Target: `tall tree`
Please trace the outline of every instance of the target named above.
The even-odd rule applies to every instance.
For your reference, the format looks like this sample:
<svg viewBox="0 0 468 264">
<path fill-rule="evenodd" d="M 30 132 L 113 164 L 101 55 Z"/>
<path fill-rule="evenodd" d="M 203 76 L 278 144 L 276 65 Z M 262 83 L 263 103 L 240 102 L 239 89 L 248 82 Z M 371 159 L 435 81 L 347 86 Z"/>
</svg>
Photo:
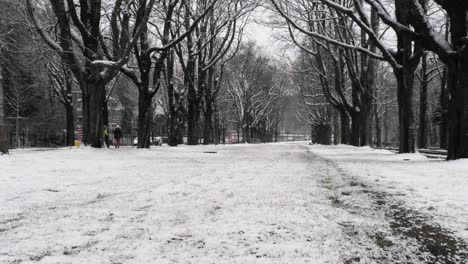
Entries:
<svg viewBox="0 0 468 264">
<path fill-rule="evenodd" d="M 74 130 L 75 132 L 74 123 L 74 115 L 73 94 L 73 90 L 74 80 L 71 72 L 68 66 L 61 61 L 60 58 L 56 58 L 55 59 L 53 55 L 49 56 L 49 60 L 44 63 L 49 77 L 52 89 L 59 101 L 63 106 L 65 110 L 66 130 L 66 146 L 74 146 Z"/>
<path fill-rule="evenodd" d="M 255 131 L 264 124 L 267 119 L 273 120 L 272 114 L 286 84 L 285 80 L 277 68 L 271 64 L 270 58 L 262 54 L 253 43 L 249 43 L 243 46 L 235 58 L 229 62 L 226 79 L 228 96 L 233 115 L 235 121 L 242 130 L 243 143 L 250 143 Z"/>
<path fill-rule="evenodd" d="M 102 18 L 103 4 L 102 0 L 81 1 L 77 5 L 74 0 L 49 0 L 55 18 L 58 30 L 58 39 L 50 35 L 36 11 L 38 3 L 33 4 L 32 0 L 26 0 L 28 13 L 38 33 L 49 47 L 56 52 L 68 66 L 80 85 L 82 91 L 83 113 L 83 126 L 84 142 L 99 148 L 103 146 L 103 112 L 105 100 L 105 87 L 118 73 L 124 65 L 128 62 L 130 53 L 142 33 L 156 0 L 141 0 L 136 6 L 136 10 L 132 10 L 134 1 L 122 0 L 116 0 L 111 8 L 110 36 L 106 36 L 102 29 L 105 22 Z M 106 39 L 111 39 L 111 48 L 108 48 Z"/>
<path fill-rule="evenodd" d="M 168 57 L 171 49 L 180 42 L 184 40 L 196 27 L 200 20 L 202 20 L 213 7 L 217 1 L 213 0 L 205 9 L 198 11 L 202 12 L 196 16 L 191 14 L 185 18 L 194 22 L 184 32 L 180 32 L 178 27 L 174 24 L 177 19 L 178 14 L 184 11 L 185 5 L 183 0 L 169 0 L 158 2 L 157 6 L 161 10 L 156 17 L 152 17 L 151 25 L 145 25 L 134 49 L 134 54 L 138 70 L 132 70 L 126 66 L 121 69 L 126 75 L 130 77 L 137 87 L 139 92 L 138 107 L 138 148 L 149 148 L 150 144 L 150 136 L 152 112 L 152 102 L 161 85 L 161 76 L 166 58 Z M 152 45 L 156 40 L 160 45 Z M 157 32 L 152 35 L 151 32 Z"/>
<path fill-rule="evenodd" d="M 354 50 L 365 54 L 374 59 L 380 59 L 389 62 L 393 69 L 398 85 L 399 125 L 399 152 L 414 152 L 414 146 L 412 102 L 412 93 L 414 77 L 414 73 L 417 67 L 421 55 L 420 48 L 421 45 L 414 45 L 415 49 L 413 49 L 413 44 L 412 31 L 408 27 L 411 16 L 406 9 L 405 5 L 398 1 L 395 2 L 395 12 L 397 19 L 390 19 L 393 23 L 389 22 L 390 13 L 372 0 L 364 0 L 371 5 L 370 17 L 361 0 L 345 1 L 339 1 L 321 0 L 317 2 L 311 3 L 312 9 L 317 6 L 324 5 L 336 11 L 338 17 L 346 16 L 350 18 L 354 25 L 360 29 L 362 34 L 366 34 L 368 41 L 374 43 L 367 48 L 356 42 L 348 43 L 339 38 L 331 37 L 319 32 L 309 30 L 304 24 L 304 20 L 297 20 L 297 16 L 289 14 L 295 9 L 291 7 L 291 3 L 277 0 L 270 0 L 276 10 L 285 20 L 289 25 L 303 34 L 311 37 L 337 46 L 346 50 Z M 395 53 L 389 49 L 376 31 L 377 25 L 377 15 L 396 32 L 398 45 L 399 49 Z M 365 70 L 370 74 L 374 70 Z M 366 77 L 368 81 L 373 78 Z M 381 55 L 374 51 L 379 51 Z M 421 40 L 415 43 L 421 43 Z"/>
</svg>

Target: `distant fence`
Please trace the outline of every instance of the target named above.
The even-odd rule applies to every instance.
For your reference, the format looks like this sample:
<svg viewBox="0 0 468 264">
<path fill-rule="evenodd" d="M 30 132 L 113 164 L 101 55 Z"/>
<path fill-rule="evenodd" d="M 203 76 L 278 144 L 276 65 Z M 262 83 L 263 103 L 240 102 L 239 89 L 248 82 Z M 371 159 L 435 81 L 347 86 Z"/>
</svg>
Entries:
<svg viewBox="0 0 468 264">
<path fill-rule="evenodd" d="M 61 147 L 66 145 L 66 133 L 52 133 L 30 132 L 28 133 L 22 132 L 17 135 L 15 131 L 9 131 L 9 142 L 10 148 L 17 148 L 19 143 L 19 148 L 30 147 Z"/>
<path fill-rule="evenodd" d="M 27 133 L 23 132 L 19 133 L 19 142 L 20 148 L 28 148 L 45 147 L 47 148 L 62 147 L 66 146 L 66 131 L 62 132 L 53 133 L 35 132 L 29 132 Z M 14 149 L 18 147 L 18 143 L 17 136 L 16 132 L 10 130 L 8 139 L 9 143 L 9 148 Z M 134 144 L 134 140 L 135 136 L 129 135 L 124 135 L 121 141 L 121 145 L 128 145 L 130 146 Z M 112 134 L 109 139 L 110 145 L 115 145 Z"/>
</svg>

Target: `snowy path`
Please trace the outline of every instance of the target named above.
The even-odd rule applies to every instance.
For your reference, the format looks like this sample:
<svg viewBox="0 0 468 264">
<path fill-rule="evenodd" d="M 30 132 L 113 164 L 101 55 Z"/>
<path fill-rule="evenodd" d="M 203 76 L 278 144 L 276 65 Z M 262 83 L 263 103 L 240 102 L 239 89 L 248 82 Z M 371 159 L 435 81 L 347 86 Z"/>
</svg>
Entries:
<svg viewBox="0 0 468 264">
<path fill-rule="evenodd" d="M 390 263 L 403 260 L 415 263 L 428 259 L 428 253 L 421 251 L 417 240 L 405 234 L 393 234 L 391 226 L 392 218 L 376 199 L 372 188 L 349 176 L 332 162 L 314 155 L 306 144 L 269 144 L 208 147 L 155 148 L 149 151 L 140 151 L 132 149 L 109 150 L 78 149 L 36 152 L 30 151 L 17 152 L 9 157 L 0 157 L 1 174 L 0 181 L 0 263 L 289 263 Z"/>
</svg>

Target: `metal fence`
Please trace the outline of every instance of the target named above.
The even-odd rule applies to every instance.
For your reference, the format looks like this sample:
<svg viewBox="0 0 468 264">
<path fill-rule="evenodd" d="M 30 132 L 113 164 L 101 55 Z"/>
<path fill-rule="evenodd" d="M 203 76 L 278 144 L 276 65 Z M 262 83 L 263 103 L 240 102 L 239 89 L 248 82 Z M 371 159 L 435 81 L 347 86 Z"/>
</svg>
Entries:
<svg viewBox="0 0 468 264">
<path fill-rule="evenodd" d="M 66 146 L 66 132 L 47 133 L 43 132 L 27 132 L 29 133 L 22 132 L 17 135 L 15 131 L 11 131 L 8 133 L 9 149 L 24 148 L 34 148 L 38 147 L 42 148 L 46 147 L 47 148 L 62 147 Z M 121 145 L 125 145 L 130 146 L 134 145 L 134 141 L 135 137 L 129 134 L 124 134 L 121 140 Z M 109 143 L 112 147 L 115 143 L 112 134 L 109 139 Z"/>
<path fill-rule="evenodd" d="M 13 131 L 10 131 L 9 136 L 9 142 L 10 148 L 14 148 L 37 147 L 61 147 L 66 145 L 66 133 L 54 133 L 34 132 L 24 133 L 26 132 L 17 133 Z"/>
</svg>

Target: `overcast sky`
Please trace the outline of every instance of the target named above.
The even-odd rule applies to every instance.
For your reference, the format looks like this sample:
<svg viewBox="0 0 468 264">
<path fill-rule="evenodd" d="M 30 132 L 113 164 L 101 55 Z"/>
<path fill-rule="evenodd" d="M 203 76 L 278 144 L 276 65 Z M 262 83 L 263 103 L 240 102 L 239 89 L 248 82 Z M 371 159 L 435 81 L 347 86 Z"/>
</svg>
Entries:
<svg viewBox="0 0 468 264">
<path fill-rule="evenodd" d="M 278 29 L 273 29 L 269 24 L 268 26 L 269 19 L 273 16 L 272 12 L 264 8 L 258 8 L 252 16 L 251 21 L 247 26 L 245 30 L 245 41 L 251 40 L 256 42 L 259 46 L 263 47 L 265 52 L 276 57 L 282 52 L 283 48 L 283 43 L 274 37 L 281 33 Z"/>
</svg>

